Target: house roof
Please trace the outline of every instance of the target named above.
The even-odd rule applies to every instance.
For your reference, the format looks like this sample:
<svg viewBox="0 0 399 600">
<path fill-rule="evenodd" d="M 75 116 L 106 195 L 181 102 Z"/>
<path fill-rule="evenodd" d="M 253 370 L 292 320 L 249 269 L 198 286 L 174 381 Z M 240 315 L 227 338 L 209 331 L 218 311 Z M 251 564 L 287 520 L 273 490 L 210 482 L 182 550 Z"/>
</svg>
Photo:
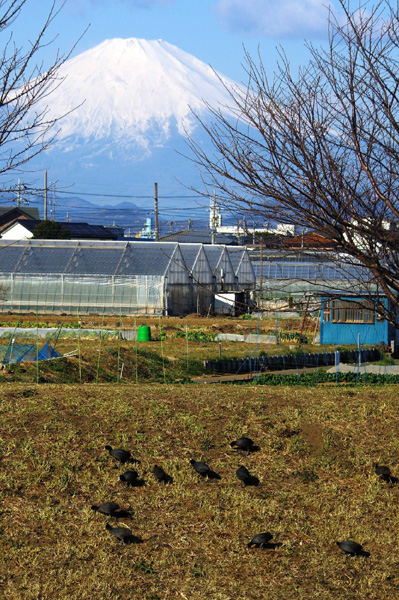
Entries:
<svg viewBox="0 0 399 600">
<path fill-rule="evenodd" d="M 26 207 L 14 206 L 10 207 L 0 206 L 0 232 L 6 229 L 17 220 L 20 219 L 25 221 L 33 219 L 40 219 L 39 211 L 37 207 Z"/>
<path fill-rule="evenodd" d="M 282 245 L 287 248 L 328 249 L 334 248 L 338 245 L 336 243 L 325 236 L 315 231 L 310 231 L 302 235 L 291 237 L 286 237 L 282 241 Z"/>
<path fill-rule="evenodd" d="M 16 212 L 25 215 L 31 219 L 39 219 L 39 211 L 38 207 L 31 207 L 29 206 L 25 207 L 12 206 L 10 207 L 0 206 L 0 217 L 7 215 L 9 213 Z"/>
<path fill-rule="evenodd" d="M 57 222 L 69 231 L 72 239 L 95 239 L 114 240 L 117 236 L 102 225 L 93 225 L 86 223 L 62 222 Z M 18 219 L 3 230 L 3 234 L 19 224 L 20 225 L 30 232 L 33 233 L 35 229 L 42 221 L 37 219 L 21 220 Z"/>
</svg>

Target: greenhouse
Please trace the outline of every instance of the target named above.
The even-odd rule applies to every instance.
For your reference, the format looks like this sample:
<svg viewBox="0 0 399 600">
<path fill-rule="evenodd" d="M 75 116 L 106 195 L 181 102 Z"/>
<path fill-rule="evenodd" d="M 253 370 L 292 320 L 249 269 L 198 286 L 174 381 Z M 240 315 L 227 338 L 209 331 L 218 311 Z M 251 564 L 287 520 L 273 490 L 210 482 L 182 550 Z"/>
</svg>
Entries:
<svg viewBox="0 0 399 600">
<path fill-rule="evenodd" d="M 78 311 L 83 314 L 165 314 L 174 315 L 205 311 L 213 308 L 214 294 L 227 287 L 230 292 L 254 289 L 255 275 L 245 247 L 238 250 L 233 261 L 242 266 L 236 276 L 225 246 L 204 246 L 200 244 L 179 244 L 175 242 L 148 242 L 49 240 L 25 240 L 12 243 L 0 240 L 0 311 L 22 313 L 32 312 L 43 313 L 74 314 Z M 224 277 L 228 271 L 229 275 L 228 283 Z"/>
<path fill-rule="evenodd" d="M 257 280 L 258 288 L 262 288 L 262 297 L 281 298 L 300 296 L 311 293 L 318 295 L 322 292 L 352 290 L 354 283 L 370 280 L 370 273 L 365 267 L 346 264 L 342 261 L 338 263 L 324 260 L 318 256 L 318 262 L 309 262 L 273 261 L 264 261 L 261 266 L 260 261 L 254 261 L 253 265 Z"/>
</svg>

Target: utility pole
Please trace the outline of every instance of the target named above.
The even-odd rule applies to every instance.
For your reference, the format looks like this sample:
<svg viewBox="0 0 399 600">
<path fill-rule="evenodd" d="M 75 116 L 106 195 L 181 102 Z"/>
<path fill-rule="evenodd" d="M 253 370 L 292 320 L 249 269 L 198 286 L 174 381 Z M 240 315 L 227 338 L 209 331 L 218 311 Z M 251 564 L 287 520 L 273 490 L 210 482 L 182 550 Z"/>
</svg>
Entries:
<svg viewBox="0 0 399 600">
<path fill-rule="evenodd" d="M 22 191 L 26 189 L 26 187 L 23 183 L 22 185 L 21 182 L 20 178 L 18 179 L 17 194 L 17 207 L 18 207 L 22 204 L 28 205 L 29 203 L 26 199 L 22 198 L 21 193 L 21 189 Z"/>
<path fill-rule="evenodd" d="M 47 220 L 47 170 L 45 170 L 44 173 L 44 220 Z"/>
<path fill-rule="evenodd" d="M 154 182 L 154 203 L 155 223 L 155 240 L 159 242 L 159 232 L 158 211 L 158 184 Z"/>
<path fill-rule="evenodd" d="M 211 229 L 211 244 L 214 245 L 215 243 L 216 223 L 216 193 L 214 190 L 213 196 L 213 200 L 211 212 L 211 217 L 210 221 Z"/>
<path fill-rule="evenodd" d="M 53 194 L 52 212 L 52 220 L 55 221 L 55 198 L 56 182 L 52 182 Z"/>
<path fill-rule="evenodd" d="M 17 194 L 17 207 L 21 206 L 20 205 L 21 199 L 21 181 L 19 177 L 18 181 Z"/>
<path fill-rule="evenodd" d="M 241 221 L 237 221 L 237 233 L 238 245 L 241 245 L 241 236 L 240 229 L 242 224 Z"/>
<path fill-rule="evenodd" d="M 259 310 L 261 307 L 262 298 L 263 276 L 263 238 L 261 233 L 260 237 L 259 256 L 260 261 L 259 262 L 259 291 L 258 304 Z"/>
</svg>

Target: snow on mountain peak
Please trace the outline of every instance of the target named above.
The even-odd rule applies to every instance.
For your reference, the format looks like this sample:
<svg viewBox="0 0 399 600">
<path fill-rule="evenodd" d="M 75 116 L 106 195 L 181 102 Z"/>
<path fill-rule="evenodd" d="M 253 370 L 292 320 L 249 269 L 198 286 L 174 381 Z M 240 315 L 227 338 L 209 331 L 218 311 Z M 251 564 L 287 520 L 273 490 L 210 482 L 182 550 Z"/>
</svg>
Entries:
<svg viewBox="0 0 399 600">
<path fill-rule="evenodd" d="M 170 138 L 172 127 L 181 135 L 192 132 L 197 124 L 189 108 L 200 113 L 205 109 L 204 100 L 216 108 L 228 105 L 228 95 L 220 80 L 230 85 L 235 83 L 214 72 L 211 67 L 175 46 L 162 40 L 128 39 L 108 39 L 108 40 L 66 62 L 58 74 L 65 80 L 46 99 L 50 117 L 65 115 L 59 123 L 58 148 L 71 149 L 87 141 L 131 143 L 149 151 L 149 145 L 161 145 Z"/>
</svg>

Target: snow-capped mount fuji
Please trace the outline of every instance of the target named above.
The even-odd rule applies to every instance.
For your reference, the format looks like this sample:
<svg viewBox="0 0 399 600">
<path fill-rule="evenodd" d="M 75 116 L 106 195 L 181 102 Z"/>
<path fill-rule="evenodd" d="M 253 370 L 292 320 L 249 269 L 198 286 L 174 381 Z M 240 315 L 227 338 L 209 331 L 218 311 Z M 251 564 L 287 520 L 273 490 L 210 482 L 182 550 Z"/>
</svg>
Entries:
<svg viewBox="0 0 399 600">
<path fill-rule="evenodd" d="M 50 116 L 67 114 L 60 123 L 61 128 L 59 142 L 72 136 L 84 139 L 136 139 L 140 140 L 151 129 L 157 129 L 161 140 L 169 137 L 174 125 L 179 134 L 191 133 L 196 124 L 190 109 L 204 112 L 204 99 L 214 106 L 226 104 L 227 94 L 216 74 L 210 67 L 191 55 L 162 40 L 151 41 L 132 38 L 107 40 L 94 48 L 79 55 L 65 64 L 59 74 L 65 81 L 53 91 L 49 99 Z"/>
<path fill-rule="evenodd" d="M 129 39 L 110 39 L 66 62 L 58 74 L 63 80 L 44 100 L 50 118 L 64 116 L 57 124 L 59 131 L 55 144 L 33 162 L 34 168 L 48 168 L 50 178 L 58 180 L 60 186 L 74 184 L 77 194 L 81 183 L 96 185 L 100 184 L 103 191 L 118 189 L 120 193 L 124 185 L 133 196 L 138 187 L 148 186 L 149 193 L 155 180 L 161 188 L 185 190 L 175 181 L 184 179 L 183 183 L 190 185 L 194 182 L 186 177 L 198 177 L 194 166 L 180 154 L 189 152 L 185 142 L 187 133 L 195 139 L 199 135 L 204 136 L 192 111 L 206 118 L 205 102 L 216 108 L 225 109 L 229 103 L 229 96 L 223 84 L 234 85 L 233 81 L 215 72 L 211 67 L 175 46 L 162 40 Z"/>
</svg>

